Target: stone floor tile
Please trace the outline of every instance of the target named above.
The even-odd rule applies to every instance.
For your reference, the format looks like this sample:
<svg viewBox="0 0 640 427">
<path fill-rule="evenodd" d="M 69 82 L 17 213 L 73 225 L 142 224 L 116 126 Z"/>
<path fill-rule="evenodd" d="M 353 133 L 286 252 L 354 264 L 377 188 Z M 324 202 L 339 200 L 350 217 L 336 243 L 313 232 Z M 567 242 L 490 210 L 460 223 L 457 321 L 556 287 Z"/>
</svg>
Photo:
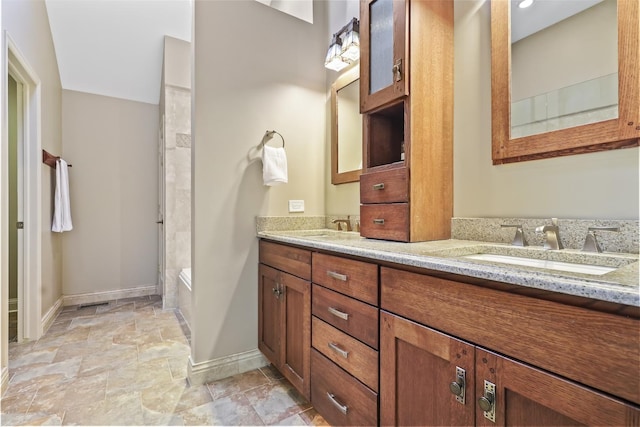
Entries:
<svg viewBox="0 0 640 427">
<path fill-rule="evenodd" d="M 9 360 L 19 357 L 32 351 L 37 341 L 24 341 L 20 343 L 10 343 L 8 352 Z"/>
<path fill-rule="evenodd" d="M 250 426 L 263 425 L 261 419 L 247 399 L 243 394 L 235 394 L 214 401 L 182 412 L 181 414 L 186 425 L 202 425 L 213 426 L 217 425 L 230 426 Z"/>
<path fill-rule="evenodd" d="M 149 426 L 184 426 L 185 424 L 182 415 L 178 414 L 174 414 L 158 413 L 147 409 L 143 407 L 143 415 L 144 425 Z"/>
<path fill-rule="evenodd" d="M 136 331 L 135 320 L 128 320 L 126 321 L 109 323 L 91 326 L 87 339 L 90 340 L 104 340 L 111 339 L 114 335 L 118 335 L 130 333 L 134 333 Z"/>
<path fill-rule="evenodd" d="M 134 331 L 129 331 L 117 333 L 112 336 L 113 342 L 115 344 L 136 345 L 136 346 L 140 345 L 149 344 L 159 343 L 163 341 L 162 337 L 159 331 L 139 331 L 135 329 L 135 321 L 134 324 Z"/>
<path fill-rule="evenodd" d="M 269 365 L 259 368 L 260 371 L 271 380 L 279 380 L 284 378 L 283 376 L 273 365 L 269 364 Z"/>
<path fill-rule="evenodd" d="M 330 425 L 313 407 L 309 409 L 299 414 L 298 414 L 302 419 L 306 425 L 313 426 L 321 426 L 325 427 L 326 426 L 330 427 Z"/>
<path fill-rule="evenodd" d="M 284 419 L 272 425 L 281 426 L 305 426 L 307 425 L 301 417 L 297 414 L 296 414 L 292 416 Z"/>
<path fill-rule="evenodd" d="M 105 399 L 107 378 L 107 372 L 93 376 L 87 377 L 80 377 L 73 379 L 60 381 L 56 383 L 40 387 L 29 409 L 29 413 L 55 413 L 62 417 L 66 409 L 94 404 Z"/>
<path fill-rule="evenodd" d="M 9 396 L 4 395 L 0 401 L 0 412 L 3 414 L 26 414 L 37 391 L 33 390 L 28 392 L 13 395 Z M 0 418 L 4 418 L 4 416 L 0 417 Z"/>
<path fill-rule="evenodd" d="M 11 379 L 11 383 L 14 384 L 37 379 L 43 377 L 47 377 L 51 375 L 60 374 L 67 378 L 73 378 L 77 376 L 80 368 L 82 357 L 75 357 L 61 362 L 43 365 L 39 365 L 36 367 L 31 366 L 19 369 Z"/>
<path fill-rule="evenodd" d="M 110 304 L 97 307 L 96 314 L 113 313 L 117 312 L 121 312 L 134 311 L 135 307 L 134 302 L 132 301 L 130 302 L 123 302 L 119 304 L 117 303 Z"/>
<path fill-rule="evenodd" d="M 63 425 L 80 425 L 84 426 L 93 425 L 113 426 L 134 425 L 144 425 L 144 419 L 138 391 L 129 393 L 121 393 L 112 397 L 90 405 L 80 406 L 67 410 L 63 419 Z"/>
<path fill-rule="evenodd" d="M 103 341 L 86 341 L 67 343 L 62 345 L 58 348 L 53 362 L 60 362 L 78 356 L 87 356 L 95 354 L 100 354 L 113 348 L 112 342 L 108 340 Z"/>
<path fill-rule="evenodd" d="M 48 426 L 58 426 L 62 425 L 62 418 L 55 414 L 34 413 L 36 414 L 3 414 L 1 422 L 2 425 L 13 426 L 35 426 L 39 425 Z"/>
<path fill-rule="evenodd" d="M 188 377 L 188 371 L 187 367 L 188 363 L 188 358 L 183 356 L 176 357 L 168 358 L 169 367 L 173 380 L 184 379 Z"/>
<path fill-rule="evenodd" d="M 51 364 L 56 356 L 57 348 L 52 349 L 35 350 L 17 357 L 10 359 L 8 365 L 9 369 L 13 369 L 26 366 L 43 363 Z"/>
<path fill-rule="evenodd" d="M 206 386 L 190 386 L 186 380 L 179 380 L 167 385 L 163 387 L 149 387 L 141 392 L 141 399 L 143 407 L 157 413 L 167 413 L 165 414 L 177 413 L 211 402 L 212 398 Z"/>
<path fill-rule="evenodd" d="M 156 359 L 146 362 L 127 365 L 121 367 L 110 371 L 107 384 L 107 397 L 112 396 L 127 391 L 140 391 L 153 386 L 165 387 L 173 382 L 167 359 Z"/>
<path fill-rule="evenodd" d="M 249 390 L 243 393 L 247 398 L 262 420 L 264 424 L 269 425 L 274 424 L 291 416 L 302 412 L 311 407 L 310 403 L 291 386 L 284 382 L 272 383 Z"/>
<path fill-rule="evenodd" d="M 138 345 L 138 359 L 140 362 L 144 362 L 155 359 L 162 358 L 166 358 L 182 356 L 189 356 L 191 351 L 188 344 L 171 341 L 164 341 L 160 343 L 153 343 Z"/>
<path fill-rule="evenodd" d="M 119 368 L 124 366 L 137 364 L 137 350 L 136 346 L 119 345 L 111 348 L 103 352 L 91 354 L 83 357 L 79 372 L 79 375 L 88 376 L 95 375 L 99 373 Z"/>
<path fill-rule="evenodd" d="M 270 383 L 269 379 L 259 370 L 255 370 L 218 380 L 208 384 L 207 385 L 214 400 L 230 395 L 250 390 Z"/>
</svg>

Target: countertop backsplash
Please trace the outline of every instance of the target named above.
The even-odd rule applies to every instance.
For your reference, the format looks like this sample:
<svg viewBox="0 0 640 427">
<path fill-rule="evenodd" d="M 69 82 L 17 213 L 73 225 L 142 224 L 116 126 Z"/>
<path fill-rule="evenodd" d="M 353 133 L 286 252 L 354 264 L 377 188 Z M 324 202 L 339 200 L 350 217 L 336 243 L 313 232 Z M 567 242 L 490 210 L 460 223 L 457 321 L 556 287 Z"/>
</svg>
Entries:
<svg viewBox="0 0 640 427">
<path fill-rule="evenodd" d="M 601 231 L 596 233 L 598 241 L 604 252 L 613 252 L 639 254 L 640 241 L 640 222 L 636 220 L 594 220 L 568 219 L 558 218 L 560 240 L 566 249 L 582 249 L 589 227 L 620 227 L 618 232 Z M 551 218 L 464 218 L 454 217 L 451 222 L 452 226 L 452 239 L 477 241 L 497 243 L 510 243 L 515 235 L 515 228 L 501 228 L 502 224 L 517 225 L 522 225 L 526 241 L 531 246 L 543 246 L 543 235 L 535 232 L 536 227 L 543 225 L 551 225 Z M 333 214 L 325 216 L 265 216 L 256 218 L 256 224 L 257 232 L 268 231 L 306 230 L 327 228 L 337 230 L 337 224 L 332 223 L 336 219 L 345 219 L 349 215 L 354 232 L 360 216 L 356 214 L 351 214 L 337 215 Z"/>
<path fill-rule="evenodd" d="M 594 220 L 566 219 L 558 218 L 560 240 L 566 249 L 582 249 L 589 227 L 619 227 L 619 232 L 604 231 L 596 232 L 597 240 L 604 252 L 614 252 L 639 254 L 639 220 Z M 452 222 L 452 239 L 469 240 L 499 243 L 510 243 L 515 235 L 515 228 L 502 228 L 501 224 L 522 225 L 525 238 L 530 246 L 543 246 L 543 234 L 535 232 L 536 227 L 543 225 L 551 225 L 551 218 L 459 218 L 453 217 Z"/>
</svg>

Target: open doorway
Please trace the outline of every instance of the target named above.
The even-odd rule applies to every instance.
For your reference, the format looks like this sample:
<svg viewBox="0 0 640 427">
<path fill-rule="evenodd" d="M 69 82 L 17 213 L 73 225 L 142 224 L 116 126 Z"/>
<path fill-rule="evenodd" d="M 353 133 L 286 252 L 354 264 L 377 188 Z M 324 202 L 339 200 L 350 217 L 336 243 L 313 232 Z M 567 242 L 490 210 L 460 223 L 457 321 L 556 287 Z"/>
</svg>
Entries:
<svg viewBox="0 0 640 427">
<path fill-rule="evenodd" d="M 20 271 L 22 248 L 23 248 L 21 223 L 22 219 L 22 202 L 19 197 L 22 193 L 23 180 L 21 176 L 23 159 L 22 152 L 23 143 L 22 138 L 22 100 L 23 86 L 9 73 L 7 86 L 8 108 L 8 210 L 8 235 L 9 249 L 8 253 L 9 301 L 9 342 L 18 341 L 19 321 L 19 291 L 22 287 L 20 282 L 23 276 Z"/>
<path fill-rule="evenodd" d="M 9 268 L 8 292 L 9 302 L 1 308 L 9 311 L 9 325 L 12 339 L 19 341 L 26 339 L 37 339 L 42 335 L 41 294 L 41 179 L 40 103 L 41 82 L 9 35 L 5 33 L 4 53 L 7 59 L 6 94 L 7 115 L 4 120 L 8 123 L 8 132 L 2 136 L 8 140 L 2 142 L 7 148 L 4 166 L 8 172 L 8 190 L 1 194 L 2 204 L 7 220 L 3 226 L 2 234 L 3 245 L 9 249 L 6 258 Z"/>
</svg>

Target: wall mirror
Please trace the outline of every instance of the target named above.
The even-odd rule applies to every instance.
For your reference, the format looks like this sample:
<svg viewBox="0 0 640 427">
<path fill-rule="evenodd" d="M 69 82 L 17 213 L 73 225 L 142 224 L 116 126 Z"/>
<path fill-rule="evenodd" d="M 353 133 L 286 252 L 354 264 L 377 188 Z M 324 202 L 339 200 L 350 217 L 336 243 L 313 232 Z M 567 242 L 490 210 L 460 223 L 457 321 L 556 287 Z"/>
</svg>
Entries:
<svg viewBox="0 0 640 427">
<path fill-rule="evenodd" d="M 331 145 L 332 185 L 358 181 L 362 167 L 362 117 L 359 111 L 359 96 L 360 92 L 359 83 L 359 67 L 356 66 L 338 77 L 332 86 L 331 95 Z"/>
<path fill-rule="evenodd" d="M 529 8 L 518 8 L 519 0 L 491 0 L 492 73 L 492 157 L 495 164 L 637 146 L 640 135 L 640 75 L 638 71 L 640 51 L 639 33 L 640 9 L 638 0 L 535 0 Z"/>
</svg>

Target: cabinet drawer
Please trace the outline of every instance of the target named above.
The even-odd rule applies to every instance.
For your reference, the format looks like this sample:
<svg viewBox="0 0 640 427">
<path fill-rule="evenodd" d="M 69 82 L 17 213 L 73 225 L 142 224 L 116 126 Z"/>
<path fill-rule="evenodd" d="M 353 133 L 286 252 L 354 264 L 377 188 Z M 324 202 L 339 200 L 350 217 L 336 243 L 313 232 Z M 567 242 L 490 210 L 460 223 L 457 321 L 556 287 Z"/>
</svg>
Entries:
<svg viewBox="0 0 640 427">
<path fill-rule="evenodd" d="M 369 173 L 360 175 L 360 197 L 361 203 L 367 204 L 372 203 L 383 203 L 408 202 L 408 173 L 405 167 L 394 169 Z"/>
<path fill-rule="evenodd" d="M 378 349 L 378 327 L 379 311 L 377 308 L 330 290 L 314 284 L 312 298 L 312 314 L 348 334 L 362 341 L 373 348 Z"/>
<path fill-rule="evenodd" d="M 529 364 L 634 402 L 640 405 L 640 364 L 629 362 L 640 360 L 640 320 L 500 291 L 420 274 L 381 267 L 381 307 L 412 320 Z"/>
<path fill-rule="evenodd" d="M 315 317 L 312 317 L 312 346 L 328 358 L 351 374 L 377 393 L 378 387 L 378 352 L 350 336 Z"/>
<path fill-rule="evenodd" d="M 396 204 L 387 204 L 375 205 L 377 204 L 362 205 L 360 210 L 361 216 L 361 236 L 388 240 L 405 241 L 409 241 L 409 206 L 406 202 Z"/>
<path fill-rule="evenodd" d="M 307 280 L 311 280 L 311 252 L 309 251 L 271 242 L 260 240 L 259 247 L 259 258 L 260 262 L 270 266 L 287 272 Z"/>
<path fill-rule="evenodd" d="M 378 304 L 378 265 L 317 253 L 313 253 L 313 282 L 324 286 L 341 293 L 377 306 Z"/>
<path fill-rule="evenodd" d="M 311 353 L 311 402 L 318 412 L 332 425 L 367 426 L 377 426 L 377 394 L 358 381 L 317 351 L 312 348 Z"/>
</svg>

